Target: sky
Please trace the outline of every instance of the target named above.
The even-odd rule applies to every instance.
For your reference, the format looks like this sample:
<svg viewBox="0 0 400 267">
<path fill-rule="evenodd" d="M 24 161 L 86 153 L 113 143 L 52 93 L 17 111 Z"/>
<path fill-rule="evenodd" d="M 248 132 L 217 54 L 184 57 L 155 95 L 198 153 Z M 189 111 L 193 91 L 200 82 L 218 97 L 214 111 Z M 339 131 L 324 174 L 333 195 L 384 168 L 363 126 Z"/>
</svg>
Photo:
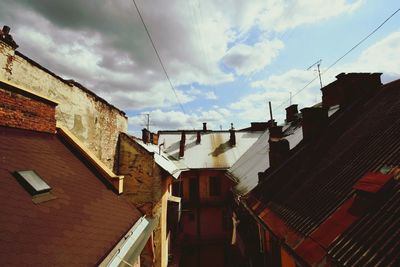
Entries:
<svg viewBox="0 0 400 267">
<path fill-rule="evenodd" d="M 321 59 L 322 84 L 326 85 L 335 80 L 335 76 L 342 72 L 383 72 L 382 79 L 384 83 L 400 78 L 400 11 L 395 15 L 374 34 L 331 68 L 330 66 L 339 58 L 371 32 L 400 7 L 398 0 L 259 0 L 135 0 L 174 88 L 171 88 L 132 1 L 128 0 L 0 0 L 0 24 L 9 25 L 20 52 L 64 78 L 75 80 L 124 111 L 129 119 L 129 131 L 137 136 L 146 123 L 146 114 L 150 114 L 150 130 L 185 129 L 202 129 L 202 122 L 207 122 L 208 128 L 216 130 L 231 128 L 231 122 L 236 129 L 247 127 L 254 121 L 265 121 L 269 120 L 268 101 L 272 103 L 274 119 L 282 124 L 285 114 L 285 109 L 290 103 L 298 104 L 300 109 L 322 101 L 316 63 Z M 310 86 L 303 87 L 313 80 Z"/>
</svg>

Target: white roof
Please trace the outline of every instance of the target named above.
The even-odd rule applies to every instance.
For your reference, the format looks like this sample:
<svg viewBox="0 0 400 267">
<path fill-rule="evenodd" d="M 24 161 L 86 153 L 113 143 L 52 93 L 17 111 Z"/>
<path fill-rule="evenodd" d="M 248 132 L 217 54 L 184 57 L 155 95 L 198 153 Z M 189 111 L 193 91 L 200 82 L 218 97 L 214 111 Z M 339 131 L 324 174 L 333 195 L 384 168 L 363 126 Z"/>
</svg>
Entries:
<svg viewBox="0 0 400 267">
<path fill-rule="evenodd" d="M 183 158 L 179 158 L 179 151 L 181 136 L 181 132 L 177 131 L 172 131 L 170 132 L 159 132 L 159 143 L 165 143 L 164 152 L 175 159 L 179 166 L 184 166 L 190 169 L 228 169 L 254 144 L 263 133 L 263 131 L 235 132 L 236 140 L 236 145 L 231 147 L 229 143 L 230 133 L 227 131 L 219 131 L 201 132 L 201 144 L 196 144 L 197 134 L 195 131 L 190 132 L 186 132 L 185 152 Z"/>
<path fill-rule="evenodd" d="M 160 150 L 158 146 L 150 143 L 146 143 L 146 145 L 142 140 L 136 139 L 134 139 L 137 143 L 147 150 L 148 152 L 153 153 L 156 164 L 173 176 L 174 178 L 178 178 L 181 172 L 182 167 L 178 167 L 172 160 L 168 158 L 168 155 L 164 153 Z"/>
<path fill-rule="evenodd" d="M 259 180 L 258 173 L 263 172 L 269 168 L 269 131 L 265 131 L 259 138 L 250 148 L 247 152 L 243 154 L 239 160 L 228 170 L 228 175 L 234 179 L 238 183 L 233 189 L 234 192 L 240 195 L 245 195 L 257 186 Z M 290 134 L 284 138 L 288 140 L 290 149 L 294 148 L 301 141 L 303 136 L 301 127 L 289 129 L 288 126 L 282 128 Z"/>
</svg>

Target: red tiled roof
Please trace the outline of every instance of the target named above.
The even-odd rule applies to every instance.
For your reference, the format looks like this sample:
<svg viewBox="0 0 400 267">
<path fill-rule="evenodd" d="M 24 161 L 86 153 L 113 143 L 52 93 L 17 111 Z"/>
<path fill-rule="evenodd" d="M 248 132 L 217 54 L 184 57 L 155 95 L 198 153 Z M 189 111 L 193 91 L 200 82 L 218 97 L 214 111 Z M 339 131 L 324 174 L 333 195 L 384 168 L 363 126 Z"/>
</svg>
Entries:
<svg viewBox="0 0 400 267">
<path fill-rule="evenodd" d="M 1 204 L 0 219 L 0 257 L 2 265 L 67 266 L 93 266 L 100 262 L 130 228 L 141 216 L 140 212 L 113 192 L 76 155 L 63 144 L 57 135 L 10 128 L 0 127 L 0 200 Z M 52 194 L 57 198 L 52 200 L 38 204 L 32 203 L 32 197 L 18 182 L 12 173 L 17 170 L 35 170 L 52 188 Z"/>
</svg>

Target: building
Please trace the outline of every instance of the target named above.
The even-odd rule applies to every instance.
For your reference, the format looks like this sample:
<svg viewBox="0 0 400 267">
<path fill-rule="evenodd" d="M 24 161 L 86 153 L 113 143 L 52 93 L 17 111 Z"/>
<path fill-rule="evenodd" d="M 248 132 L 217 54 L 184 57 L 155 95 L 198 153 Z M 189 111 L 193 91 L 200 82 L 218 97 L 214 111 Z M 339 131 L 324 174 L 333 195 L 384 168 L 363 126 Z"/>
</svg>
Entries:
<svg viewBox="0 0 400 267">
<path fill-rule="evenodd" d="M 158 146 L 155 137 L 150 139 L 150 132 L 145 129 L 143 129 L 144 136 L 143 140 L 121 133 L 119 140 L 118 173 L 124 175 L 124 197 L 136 206 L 146 215 L 154 219 L 157 223 L 151 242 L 152 251 L 151 255 L 147 254 L 142 256 L 142 262 L 144 266 L 167 266 L 169 257 L 172 253 L 170 246 L 174 228 L 178 221 L 180 202 L 180 198 L 172 195 L 172 183 L 181 173 L 180 169 L 172 162 L 167 157 Z M 174 216 L 177 220 L 171 220 Z M 177 205 L 177 209 L 173 208 Z"/>
<path fill-rule="evenodd" d="M 338 75 L 337 80 L 322 89 L 323 97 L 322 106 L 302 109 L 303 140 L 293 152 L 276 168 L 260 175 L 260 183 L 247 197 L 241 198 L 241 220 L 247 224 L 246 245 L 253 250 L 252 262 L 258 266 L 398 266 L 400 257 L 398 237 L 400 213 L 397 207 L 400 201 L 399 172 L 400 145 L 399 141 L 400 131 L 399 108 L 400 80 L 381 86 L 380 74 L 351 73 Z M 339 104 L 339 110 L 329 117 L 328 108 Z"/>
<path fill-rule="evenodd" d="M 261 130 L 255 130 L 237 131 L 233 129 L 226 131 L 216 131 L 208 130 L 205 123 L 202 130 L 188 131 L 158 131 L 158 142 L 171 161 L 183 171 L 178 180 L 173 181 L 172 190 L 173 195 L 181 197 L 182 201 L 182 209 L 179 233 L 177 238 L 181 253 L 180 266 L 191 266 L 195 263 L 199 266 L 229 266 L 231 258 L 230 245 L 232 233 L 232 217 L 231 206 L 232 198 L 231 189 L 236 183 L 225 175 L 226 171 L 240 158 L 263 133 L 265 129 Z"/>
<path fill-rule="evenodd" d="M 57 126 L 55 117 L 57 103 L 47 98 L 0 80 L 0 200 L 2 204 L 0 220 L 0 257 L 3 265 L 10 266 L 22 265 L 37 266 L 49 265 L 68 266 L 118 266 L 123 262 L 127 262 L 133 266 L 140 266 L 139 256 L 155 226 L 154 220 L 142 215 L 140 211 L 120 196 L 121 188 L 120 179 L 100 161 L 68 130 Z"/>
<path fill-rule="evenodd" d="M 28 89 L 33 92 L 44 96 L 57 102 L 56 113 L 56 117 L 58 124 L 68 129 L 98 158 L 110 169 L 115 170 L 116 166 L 115 161 L 118 138 L 120 132 L 126 132 L 128 128 L 128 122 L 125 113 L 112 105 L 82 85 L 72 80 L 66 80 L 16 50 L 17 46 L 14 46 L 1 38 L 0 43 L 0 79 L 8 82 Z"/>
</svg>

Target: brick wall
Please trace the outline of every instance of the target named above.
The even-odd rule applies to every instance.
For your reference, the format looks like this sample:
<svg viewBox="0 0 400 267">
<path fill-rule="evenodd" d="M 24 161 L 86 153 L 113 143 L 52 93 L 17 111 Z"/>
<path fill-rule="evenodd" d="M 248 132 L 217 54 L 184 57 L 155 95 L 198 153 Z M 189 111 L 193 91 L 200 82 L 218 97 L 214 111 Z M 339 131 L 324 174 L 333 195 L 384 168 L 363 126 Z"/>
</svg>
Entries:
<svg viewBox="0 0 400 267">
<path fill-rule="evenodd" d="M 10 91 L 0 87 L 0 125 L 5 126 L 25 129 L 43 132 L 55 133 L 56 129 L 55 110 L 55 104 L 47 103 L 47 101 L 41 101 L 21 94 L 17 92 Z"/>
</svg>

